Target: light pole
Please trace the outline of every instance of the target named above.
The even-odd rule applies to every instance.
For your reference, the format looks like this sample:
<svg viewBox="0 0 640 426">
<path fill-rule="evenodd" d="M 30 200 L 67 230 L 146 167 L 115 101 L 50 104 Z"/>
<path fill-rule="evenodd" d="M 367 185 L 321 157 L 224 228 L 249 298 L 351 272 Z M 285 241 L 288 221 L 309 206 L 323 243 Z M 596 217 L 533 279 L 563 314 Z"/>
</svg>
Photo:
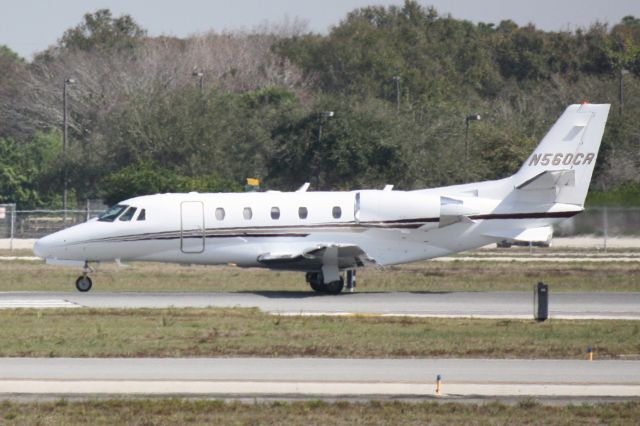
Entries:
<svg viewBox="0 0 640 426">
<path fill-rule="evenodd" d="M 204 73 L 201 71 L 194 70 L 192 73 L 192 76 L 199 79 L 198 85 L 201 95 L 203 92 L 203 81 Z"/>
<path fill-rule="evenodd" d="M 621 67 L 620 69 L 619 78 L 619 112 L 621 116 L 623 113 L 624 91 L 623 83 L 624 79 L 623 77 L 624 75 L 629 73 L 629 71 Z"/>
<path fill-rule="evenodd" d="M 321 146 L 321 142 L 323 126 L 326 120 L 334 116 L 334 111 L 322 111 L 319 115 L 319 124 L 317 138 L 315 153 L 316 158 L 315 171 L 315 184 L 316 190 L 319 190 L 320 163 L 320 157 L 319 153 Z"/>
<path fill-rule="evenodd" d="M 67 217 L 68 185 L 68 167 L 67 163 L 68 131 L 68 110 L 67 91 L 68 85 L 75 84 L 76 80 L 72 78 L 65 78 L 63 88 L 63 150 L 64 164 L 63 187 L 63 219 L 65 223 Z"/>
<path fill-rule="evenodd" d="M 480 114 L 471 114 L 473 115 L 468 115 L 465 120 L 465 172 L 468 177 L 468 164 L 469 146 L 468 142 L 469 124 L 470 121 L 477 121 L 481 120 L 481 118 Z"/>
<path fill-rule="evenodd" d="M 396 87 L 396 101 L 397 111 L 399 114 L 400 108 L 400 85 L 401 77 L 399 76 L 393 76 L 392 79 L 395 83 Z"/>
</svg>

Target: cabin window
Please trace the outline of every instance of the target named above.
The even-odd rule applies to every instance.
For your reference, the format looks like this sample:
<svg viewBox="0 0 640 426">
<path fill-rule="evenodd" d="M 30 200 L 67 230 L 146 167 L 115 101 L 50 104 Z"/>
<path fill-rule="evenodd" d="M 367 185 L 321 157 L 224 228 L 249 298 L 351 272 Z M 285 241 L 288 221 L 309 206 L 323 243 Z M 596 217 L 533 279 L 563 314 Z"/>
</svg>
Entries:
<svg viewBox="0 0 640 426">
<path fill-rule="evenodd" d="M 146 210 L 142 208 L 137 218 L 137 221 L 145 221 L 146 219 Z"/>
<path fill-rule="evenodd" d="M 271 210 L 271 218 L 274 220 L 278 220 L 280 217 L 280 209 L 277 207 L 272 207 Z"/>
<path fill-rule="evenodd" d="M 298 212 L 299 218 L 302 219 L 306 219 L 308 215 L 308 209 L 305 207 L 299 207 Z"/>
<path fill-rule="evenodd" d="M 217 207 L 215 211 L 215 215 L 216 219 L 220 221 L 224 220 L 225 216 L 225 212 L 224 208 Z"/>
<path fill-rule="evenodd" d="M 138 208 L 133 207 L 129 207 L 119 218 L 120 221 L 131 221 L 137 209 Z"/>
<path fill-rule="evenodd" d="M 341 216 L 341 208 L 338 206 L 334 206 L 332 210 L 333 219 L 334 218 L 339 219 Z"/>
<path fill-rule="evenodd" d="M 110 208 L 102 214 L 99 216 L 98 221 L 107 222 L 114 222 L 117 217 L 129 206 L 125 205 L 115 205 Z"/>
<path fill-rule="evenodd" d="M 252 209 L 249 207 L 245 207 L 243 211 L 243 216 L 245 220 L 250 220 L 252 217 Z"/>
</svg>

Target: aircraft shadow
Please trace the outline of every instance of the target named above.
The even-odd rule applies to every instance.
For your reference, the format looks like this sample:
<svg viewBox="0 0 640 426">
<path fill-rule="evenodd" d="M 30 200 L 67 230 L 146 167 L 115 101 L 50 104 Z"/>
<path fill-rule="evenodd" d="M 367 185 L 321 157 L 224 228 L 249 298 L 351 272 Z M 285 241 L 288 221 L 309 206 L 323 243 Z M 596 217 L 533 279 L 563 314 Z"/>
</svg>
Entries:
<svg viewBox="0 0 640 426">
<path fill-rule="evenodd" d="M 243 294 L 252 294 L 268 298 L 279 299 L 300 299 L 320 297 L 335 297 L 336 295 L 321 294 L 309 291 L 239 291 L 236 293 Z M 340 295 L 347 295 L 351 293 L 345 293 Z"/>
<path fill-rule="evenodd" d="M 239 294 L 252 294 L 273 299 L 301 299 L 327 297 L 347 297 L 360 294 L 370 295 L 379 294 L 386 294 L 391 293 L 384 291 L 358 291 L 353 293 L 347 292 L 343 292 L 337 295 L 324 294 L 307 291 L 275 291 L 271 290 L 263 291 L 252 291 L 246 290 L 244 291 L 238 291 Z M 412 294 L 437 295 L 456 293 L 449 291 L 409 291 L 400 293 Z"/>
</svg>

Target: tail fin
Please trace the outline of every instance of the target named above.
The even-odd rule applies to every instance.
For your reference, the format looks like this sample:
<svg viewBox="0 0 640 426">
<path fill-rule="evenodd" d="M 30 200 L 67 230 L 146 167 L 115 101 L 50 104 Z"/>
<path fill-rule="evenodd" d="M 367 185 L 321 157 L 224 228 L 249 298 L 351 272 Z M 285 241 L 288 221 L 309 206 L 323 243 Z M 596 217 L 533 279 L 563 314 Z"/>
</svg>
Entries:
<svg viewBox="0 0 640 426">
<path fill-rule="evenodd" d="M 534 152 L 526 161 L 514 176 L 516 188 L 521 190 L 556 189 L 555 202 L 583 206 L 594 169 L 610 106 L 609 104 L 585 104 L 570 105 L 542 140 Z"/>
</svg>

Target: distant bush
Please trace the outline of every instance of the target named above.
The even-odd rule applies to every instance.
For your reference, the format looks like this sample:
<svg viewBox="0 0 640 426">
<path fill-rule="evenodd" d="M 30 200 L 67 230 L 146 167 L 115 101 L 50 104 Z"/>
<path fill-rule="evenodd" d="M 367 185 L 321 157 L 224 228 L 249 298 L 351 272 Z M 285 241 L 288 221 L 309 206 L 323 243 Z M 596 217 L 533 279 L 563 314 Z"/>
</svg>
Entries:
<svg viewBox="0 0 640 426">
<path fill-rule="evenodd" d="M 621 186 L 609 191 L 590 191 L 585 204 L 589 207 L 609 206 L 632 207 L 640 207 L 640 184 L 634 183 L 630 183 Z"/>
<path fill-rule="evenodd" d="M 205 192 L 229 192 L 242 190 L 241 184 L 221 178 L 215 175 L 189 177 L 178 174 L 171 170 L 149 163 L 140 163 L 128 166 L 108 176 L 103 183 L 102 197 L 109 206 L 126 199 L 138 196 L 160 193 L 175 192 L 188 192 L 192 191 Z"/>
</svg>

